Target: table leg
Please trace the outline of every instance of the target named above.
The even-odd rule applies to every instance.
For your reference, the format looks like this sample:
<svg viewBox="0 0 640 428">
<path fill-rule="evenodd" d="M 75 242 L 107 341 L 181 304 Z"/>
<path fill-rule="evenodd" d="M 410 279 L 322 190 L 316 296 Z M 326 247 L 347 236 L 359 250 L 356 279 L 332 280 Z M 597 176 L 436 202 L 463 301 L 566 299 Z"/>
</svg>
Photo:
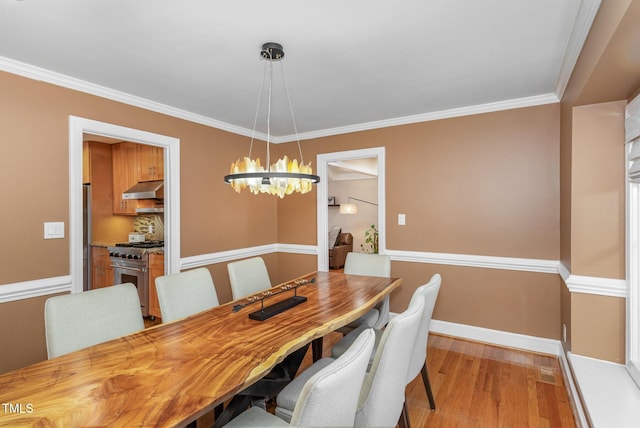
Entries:
<svg viewBox="0 0 640 428">
<path fill-rule="evenodd" d="M 313 362 L 315 362 L 321 358 L 322 358 L 323 354 L 323 337 L 319 337 L 321 338 L 314 339 L 312 342 L 312 354 Z"/>
</svg>

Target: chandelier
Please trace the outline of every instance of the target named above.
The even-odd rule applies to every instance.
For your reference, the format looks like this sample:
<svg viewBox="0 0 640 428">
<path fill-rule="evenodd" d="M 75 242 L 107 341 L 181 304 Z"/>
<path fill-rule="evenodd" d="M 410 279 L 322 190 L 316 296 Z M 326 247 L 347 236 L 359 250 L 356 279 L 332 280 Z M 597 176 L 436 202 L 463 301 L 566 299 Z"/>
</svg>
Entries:
<svg viewBox="0 0 640 428">
<path fill-rule="evenodd" d="M 270 128 L 271 106 L 273 74 L 273 61 L 281 61 L 284 57 L 284 51 L 281 44 L 271 42 L 263 44 L 260 54 L 261 58 L 265 60 L 265 75 L 268 70 L 268 93 L 266 155 L 266 170 L 259 158 L 252 160 L 251 154 L 263 87 L 261 87 L 252 133 L 249 155 L 232 163 L 230 169 L 230 173 L 224 177 L 224 182 L 229 183 L 236 193 L 248 188 L 253 194 L 266 193 L 279 196 L 281 198 L 295 192 L 303 194 L 312 190 L 312 184 L 319 183 L 319 176 L 312 174 L 311 164 L 304 164 L 300 143 L 297 133 L 293 111 L 282 67 L 283 80 L 299 151 L 300 162 L 296 159 L 291 160 L 286 155 L 272 164 L 270 158 Z"/>
</svg>

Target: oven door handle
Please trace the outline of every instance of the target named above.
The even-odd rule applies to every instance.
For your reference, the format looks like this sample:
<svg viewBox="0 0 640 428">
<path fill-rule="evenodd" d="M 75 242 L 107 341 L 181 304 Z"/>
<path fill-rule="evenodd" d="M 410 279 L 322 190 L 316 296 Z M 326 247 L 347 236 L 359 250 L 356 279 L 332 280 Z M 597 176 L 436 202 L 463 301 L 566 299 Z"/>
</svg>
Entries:
<svg viewBox="0 0 640 428">
<path fill-rule="evenodd" d="M 115 269 L 125 270 L 141 272 L 146 272 L 146 270 L 147 269 L 143 268 L 125 267 L 117 265 L 113 265 L 112 263 L 111 267 Z"/>
</svg>

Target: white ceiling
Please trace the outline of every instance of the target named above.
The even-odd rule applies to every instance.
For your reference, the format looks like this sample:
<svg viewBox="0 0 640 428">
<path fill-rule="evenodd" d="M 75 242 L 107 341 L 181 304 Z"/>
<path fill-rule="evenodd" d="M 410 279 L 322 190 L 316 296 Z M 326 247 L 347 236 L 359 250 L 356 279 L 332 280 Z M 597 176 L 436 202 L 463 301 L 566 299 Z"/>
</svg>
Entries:
<svg viewBox="0 0 640 428">
<path fill-rule="evenodd" d="M 601 0 L 410 0 L 393 2 L 380 0 L 270 1 L 140 0 L 0 0 L 0 70 L 36 78 L 250 136 L 265 64 L 258 55 L 262 42 L 281 42 L 285 51 L 284 67 L 300 139 L 371 128 L 559 101 Z M 294 133 L 284 92 L 275 86 L 271 130 L 275 142 L 291 140 Z M 266 133 L 265 120 L 258 121 L 258 131 Z"/>
</svg>

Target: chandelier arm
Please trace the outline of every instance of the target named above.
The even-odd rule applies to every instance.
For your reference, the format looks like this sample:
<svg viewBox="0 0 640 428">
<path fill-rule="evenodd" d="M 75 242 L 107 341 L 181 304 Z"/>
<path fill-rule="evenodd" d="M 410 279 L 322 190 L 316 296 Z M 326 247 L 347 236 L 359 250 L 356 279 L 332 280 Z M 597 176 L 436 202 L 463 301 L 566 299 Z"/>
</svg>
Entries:
<svg viewBox="0 0 640 428">
<path fill-rule="evenodd" d="M 283 84 L 285 91 L 292 120 L 296 140 L 298 146 L 301 163 L 301 165 L 304 164 L 304 159 L 302 153 L 301 146 L 298 134 L 294 113 L 290 96 L 288 88 L 285 77 L 284 66 L 281 62 L 281 72 L 282 76 Z"/>
</svg>

